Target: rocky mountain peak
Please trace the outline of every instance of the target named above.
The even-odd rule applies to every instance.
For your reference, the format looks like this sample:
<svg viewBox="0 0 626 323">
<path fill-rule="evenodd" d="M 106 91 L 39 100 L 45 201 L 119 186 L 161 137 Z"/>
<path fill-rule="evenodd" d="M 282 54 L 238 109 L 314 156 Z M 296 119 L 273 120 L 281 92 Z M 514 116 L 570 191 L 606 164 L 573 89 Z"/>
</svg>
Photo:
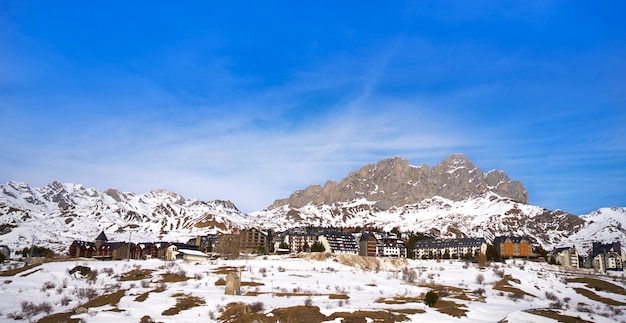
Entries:
<svg viewBox="0 0 626 323">
<path fill-rule="evenodd" d="M 362 198 L 375 202 L 376 207 L 383 210 L 419 202 L 437 196 L 458 201 L 482 195 L 489 192 L 527 204 L 527 191 L 520 182 L 510 180 L 503 171 L 495 171 L 484 173 L 478 168 L 463 154 L 453 154 L 434 167 L 422 166 L 411 166 L 408 160 L 400 157 L 395 157 L 382 160 L 376 164 L 369 164 L 356 171 L 352 172 L 338 183 L 329 180 L 323 187 L 316 185 L 312 185 L 303 190 L 296 191 L 288 198 L 274 201 L 270 209 L 286 205 L 291 207 L 298 208 L 310 203 L 317 205 L 351 201 Z"/>
<path fill-rule="evenodd" d="M 443 169 L 448 172 L 453 172 L 460 169 L 470 169 L 470 170 L 475 168 L 474 164 L 464 154 L 456 153 L 451 155 L 445 159 L 439 164 L 435 168 Z"/>
</svg>

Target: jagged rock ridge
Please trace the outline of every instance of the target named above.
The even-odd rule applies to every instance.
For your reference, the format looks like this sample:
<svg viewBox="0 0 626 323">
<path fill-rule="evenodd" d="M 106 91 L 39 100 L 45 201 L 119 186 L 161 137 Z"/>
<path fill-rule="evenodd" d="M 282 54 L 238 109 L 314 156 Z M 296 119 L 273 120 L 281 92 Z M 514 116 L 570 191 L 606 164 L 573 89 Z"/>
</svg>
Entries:
<svg viewBox="0 0 626 323">
<path fill-rule="evenodd" d="M 294 208 L 299 208 L 311 203 L 315 205 L 329 204 L 350 201 L 362 198 L 376 202 L 375 206 L 382 210 L 415 203 L 438 196 L 455 201 L 459 201 L 483 195 L 487 192 L 492 192 L 503 197 L 507 197 L 524 204 L 528 203 L 528 192 L 520 182 L 511 180 L 504 172 L 497 170 L 484 173 L 462 154 L 453 154 L 434 167 L 410 165 L 408 160 L 398 157 L 385 159 L 376 164 L 366 165 L 359 170 L 351 173 L 339 182 L 329 181 L 323 186 L 313 185 L 293 193 L 289 198 L 277 200 L 268 208 L 272 209 L 287 205 Z"/>
</svg>

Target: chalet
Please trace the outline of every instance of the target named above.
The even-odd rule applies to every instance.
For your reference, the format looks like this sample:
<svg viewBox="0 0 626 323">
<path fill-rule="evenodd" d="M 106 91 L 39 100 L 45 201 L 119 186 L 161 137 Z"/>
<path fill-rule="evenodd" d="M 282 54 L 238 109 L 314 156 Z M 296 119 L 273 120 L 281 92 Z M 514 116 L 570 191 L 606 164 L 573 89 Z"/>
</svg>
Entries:
<svg viewBox="0 0 626 323">
<path fill-rule="evenodd" d="M 76 258 L 80 258 L 82 257 L 87 258 L 91 258 L 96 255 L 97 249 L 94 242 L 90 242 L 77 240 L 74 240 L 70 246 L 68 251 L 69 257 Z"/>
<path fill-rule="evenodd" d="M 359 242 L 359 255 L 363 256 L 374 257 L 378 255 L 378 240 L 374 234 L 369 233 L 365 233 L 360 236 Z"/>
<path fill-rule="evenodd" d="M 619 242 L 616 242 L 604 244 L 599 242 L 593 242 L 592 247 L 592 251 L 588 261 L 591 262 L 592 269 L 593 268 L 600 271 L 615 270 L 623 270 L 624 266 L 624 255 Z"/>
<path fill-rule="evenodd" d="M 100 245 L 94 258 L 104 260 L 118 260 L 127 259 L 128 253 L 128 243 L 124 242 L 107 242 Z"/>
<path fill-rule="evenodd" d="M 560 265 L 567 268 L 580 268 L 579 263 L 579 255 L 574 245 L 573 247 L 567 247 L 557 248 L 552 252 L 552 256 L 556 264 Z"/>
<path fill-rule="evenodd" d="M 530 257 L 532 254 L 532 245 L 529 239 L 525 237 L 507 236 L 499 236 L 494 239 L 493 244 L 496 252 L 500 260 L 501 259 L 516 257 Z"/>
<path fill-rule="evenodd" d="M 418 259 L 452 259 L 458 259 L 472 257 L 479 254 L 485 254 L 487 249 L 487 244 L 484 238 L 461 238 L 459 239 L 451 239 L 447 240 L 439 239 L 427 239 L 416 242 L 414 249 L 414 256 Z"/>
<path fill-rule="evenodd" d="M 152 242 L 148 243 L 138 243 L 137 245 L 141 253 L 140 257 L 134 259 L 165 259 L 167 248 L 170 244 L 166 242 Z"/>
</svg>

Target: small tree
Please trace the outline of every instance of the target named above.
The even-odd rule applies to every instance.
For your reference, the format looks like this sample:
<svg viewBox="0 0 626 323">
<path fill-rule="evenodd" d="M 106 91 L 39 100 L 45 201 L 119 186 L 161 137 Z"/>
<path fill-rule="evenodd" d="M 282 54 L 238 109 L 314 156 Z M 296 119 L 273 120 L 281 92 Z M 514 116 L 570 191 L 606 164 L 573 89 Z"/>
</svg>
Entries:
<svg viewBox="0 0 626 323">
<path fill-rule="evenodd" d="M 480 284 L 482 284 L 484 280 L 485 279 L 483 275 L 479 273 L 476 277 L 476 282 Z"/>
<path fill-rule="evenodd" d="M 426 296 L 425 297 L 425 304 L 430 307 L 434 306 L 438 300 L 439 297 L 438 294 L 431 290 L 432 291 L 427 292 Z"/>
<path fill-rule="evenodd" d="M 325 248 L 322 243 L 316 241 L 316 242 L 313 243 L 311 247 L 311 252 L 324 252 L 325 250 Z"/>
<path fill-rule="evenodd" d="M 489 263 L 486 255 L 480 252 L 476 254 L 475 258 L 474 258 L 477 264 L 481 267 L 486 267 Z"/>
</svg>

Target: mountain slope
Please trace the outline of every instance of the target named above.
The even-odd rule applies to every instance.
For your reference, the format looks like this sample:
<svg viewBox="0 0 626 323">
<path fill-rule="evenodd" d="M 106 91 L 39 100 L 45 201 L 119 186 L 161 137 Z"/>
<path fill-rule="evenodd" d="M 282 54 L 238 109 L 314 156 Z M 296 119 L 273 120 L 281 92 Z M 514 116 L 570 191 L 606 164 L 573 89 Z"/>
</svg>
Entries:
<svg viewBox="0 0 626 323">
<path fill-rule="evenodd" d="M 253 227 L 276 230 L 282 230 L 298 226 L 375 227 L 391 230 L 396 227 L 404 231 L 422 232 L 445 238 L 460 237 L 484 237 L 490 241 L 497 235 L 529 236 L 546 249 L 574 244 L 586 251 L 592 241 L 610 242 L 617 239 L 626 243 L 626 208 L 605 208 L 580 217 L 558 210 L 554 211 L 527 204 L 527 193 L 522 184 L 511 180 L 501 170 L 484 173 L 463 155 L 454 154 L 434 167 L 409 165 L 408 161 L 400 158 L 387 159 L 352 172 L 338 183 L 329 181 L 325 186 L 311 186 L 304 190 L 294 192 L 289 198 L 277 201 L 267 209 L 243 215 L 229 200 L 207 202 L 185 198 L 175 193 L 164 190 L 156 190 L 143 194 L 123 192 L 113 189 L 99 191 L 76 184 L 63 184 L 56 182 L 40 188 L 31 188 L 26 183 L 14 182 L 0 184 L 0 244 L 7 244 L 14 250 L 29 246 L 34 238 L 37 244 L 51 247 L 58 251 L 65 251 L 73 239 L 92 240 L 103 229 L 112 240 L 127 241 L 132 233 L 132 241 L 185 241 L 194 235 L 221 232 L 231 232 L 235 229 Z"/>
<path fill-rule="evenodd" d="M 524 204 L 489 192 L 480 196 L 461 201 L 455 201 L 439 197 L 424 200 L 418 203 L 410 204 L 385 210 L 378 209 L 375 202 L 360 199 L 349 202 L 338 202 L 331 205 L 324 204 L 320 205 L 308 204 L 300 208 L 293 208 L 286 206 L 258 212 L 251 214 L 261 219 L 258 224 L 263 223 L 268 226 L 284 229 L 295 226 L 378 227 L 390 230 L 395 227 L 405 231 L 428 233 L 442 238 L 483 237 L 490 241 L 496 236 L 503 235 L 529 236 L 545 248 L 550 248 L 579 230 L 585 225 L 585 221 L 579 217 L 560 211 L 550 211 L 541 207 Z"/>
<path fill-rule="evenodd" d="M 537 206 L 528 205 L 527 192 L 521 183 L 509 179 L 504 172 L 497 170 L 484 173 L 462 154 L 453 154 L 434 167 L 409 165 L 408 161 L 399 157 L 383 160 L 376 164 L 371 164 L 351 173 L 338 183 L 329 181 L 323 186 L 310 186 L 303 190 L 294 192 L 289 198 L 277 200 L 267 209 L 250 214 L 257 220 L 256 225 L 285 229 L 296 226 L 378 227 L 389 230 L 396 227 L 403 230 L 429 233 L 443 238 L 464 237 L 484 237 L 489 241 L 499 235 L 528 236 L 547 249 L 561 245 L 566 241 L 582 246 L 582 235 L 603 241 L 614 238 L 609 233 L 626 238 L 625 230 L 616 224 L 606 224 L 603 215 L 580 217 L 558 210 L 553 211 Z"/>
<path fill-rule="evenodd" d="M 133 231 L 134 241 L 153 241 L 157 239 L 174 240 L 197 233 L 222 232 L 230 232 L 233 227 L 239 227 L 244 221 L 244 217 L 230 201 L 219 201 L 206 202 L 184 198 L 178 194 L 162 190 L 156 190 L 143 194 L 128 193 L 110 189 L 102 192 L 76 184 L 63 184 L 55 182 L 40 188 L 31 188 L 27 184 L 18 182 L 10 182 L 0 185 L 0 241 L 13 247 L 29 246 L 33 237 L 40 243 L 48 244 L 60 250 L 67 247 L 73 239 L 91 240 L 103 229 L 111 238 L 120 241 L 128 239 L 129 231 Z"/>
</svg>

